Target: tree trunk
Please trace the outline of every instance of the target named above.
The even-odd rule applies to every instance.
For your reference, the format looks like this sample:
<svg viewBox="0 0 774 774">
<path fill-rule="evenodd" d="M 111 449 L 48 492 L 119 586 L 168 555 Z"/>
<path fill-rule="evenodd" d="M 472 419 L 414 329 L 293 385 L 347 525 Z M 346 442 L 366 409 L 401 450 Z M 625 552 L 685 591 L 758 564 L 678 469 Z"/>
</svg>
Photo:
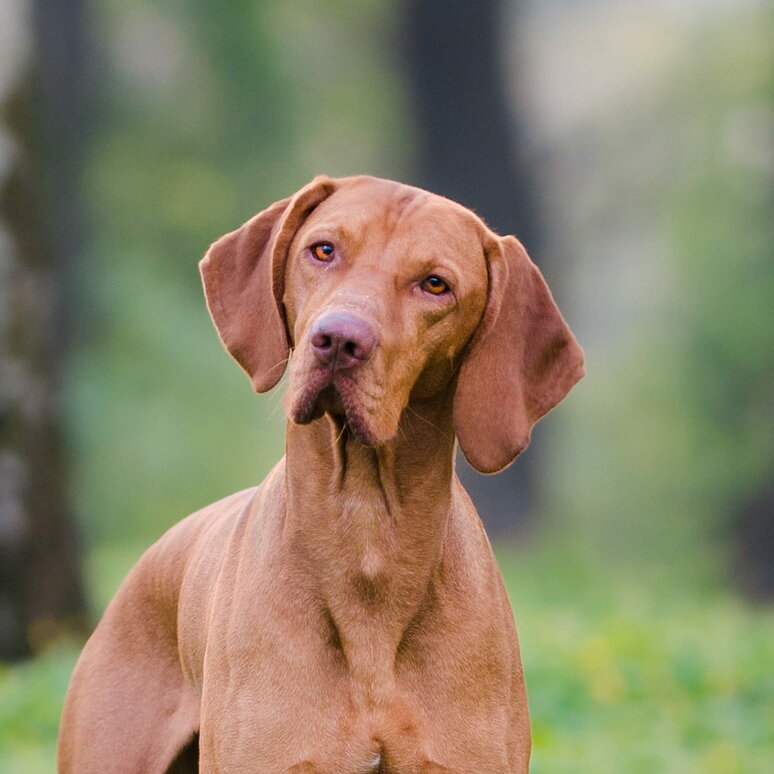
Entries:
<svg viewBox="0 0 774 774">
<path fill-rule="evenodd" d="M 534 259 L 539 253 L 539 227 L 533 173 L 518 152 L 522 128 L 510 113 L 506 97 L 499 32 L 503 25 L 501 0 L 407 0 L 403 16 L 402 37 L 411 88 L 418 144 L 417 184 L 457 201 L 478 212 L 497 233 L 518 235 Z M 457 468 L 491 534 L 505 535 L 516 527 L 526 525 L 535 514 L 537 464 L 541 456 L 535 438 L 529 450 L 510 469 L 494 478 L 479 476 L 461 457 Z"/>
<path fill-rule="evenodd" d="M 80 115 L 71 56 L 80 41 L 66 21 L 81 22 L 80 3 L 41 2 L 37 8 L 21 1 L 5 5 L 5 35 L 18 47 L 3 59 L 9 69 L 0 77 L 0 110 L 12 142 L 0 148 L 0 393 L 0 660 L 26 656 L 61 634 L 84 630 L 86 617 L 73 518 L 68 499 L 64 447 L 59 412 L 61 370 L 64 354 L 63 315 L 66 266 L 75 254 L 77 225 L 74 185 L 77 178 L 74 126 Z"/>
<path fill-rule="evenodd" d="M 769 480 L 762 482 L 758 490 L 736 508 L 731 521 L 730 528 L 735 564 L 735 575 L 738 585 L 753 599 L 768 602 L 774 601 L 774 475 Z"/>
</svg>

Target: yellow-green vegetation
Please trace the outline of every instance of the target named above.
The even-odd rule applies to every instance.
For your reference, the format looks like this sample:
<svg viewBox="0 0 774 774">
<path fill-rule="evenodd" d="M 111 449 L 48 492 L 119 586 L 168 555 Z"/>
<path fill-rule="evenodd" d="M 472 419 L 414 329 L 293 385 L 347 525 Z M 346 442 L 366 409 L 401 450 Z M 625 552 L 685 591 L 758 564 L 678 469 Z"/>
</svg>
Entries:
<svg viewBox="0 0 774 774">
<path fill-rule="evenodd" d="M 0 770 L 5 774 L 50 774 L 54 769 L 55 746 L 59 715 L 70 672 L 77 656 L 76 645 L 65 645 L 51 650 L 33 661 L 12 666 L 0 663 Z"/>
<path fill-rule="evenodd" d="M 654 774 L 770 774 L 774 769 L 774 724 L 772 720 L 774 611 L 754 608 L 721 590 L 684 584 L 677 573 L 655 580 L 646 574 L 617 574 L 611 569 L 585 567 L 570 557 L 536 552 L 520 553 L 502 552 L 501 562 L 517 616 L 528 683 L 534 731 L 533 774 Z M 52 771 L 58 715 L 77 647 L 67 644 L 47 652 L 35 661 L 0 670 L 0 770 L 5 774 L 35 774 Z M 120 575 L 135 558 L 136 551 L 97 551 L 92 576 L 103 587 L 98 596 L 102 601 L 111 594 Z"/>
<path fill-rule="evenodd" d="M 596 18 L 576 15 L 607 4 L 532 3 L 535 9 L 553 6 L 542 38 L 518 32 L 536 50 L 573 38 L 605 61 L 600 85 L 585 78 L 584 59 L 551 60 L 567 84 L 547 101 L 571 107 L 591 95 L 589 120 L 564 129 L 547 113 L 540 198 L 550 203 L 567 186 L 566 210 L 554 215 L 555 277 L 565 274 L 569 316 L 588 353 L 588 376 L 539 432 L 554 437 L 543 491 L 551 515 L 536 524 L 550 548 L 500 552 L 519 627 L 534 725 L 533 774 L 771 774 L 774 770 L 774 609 L 744 602 L 723 581 L 742 567 L 734 550 L 740 510 L 774 477 L 772 309 L 774 305 L 771 133 L 774 100 L 770 5 L 706 3 L 696 24 L 680 27 L 672 16 L 691 16 L 690 2 L 645 30 L 636 14 L 628 24 L 639 44 L 616 60 L 600 42 Z M 222 350 L 205 308 L 195 263 L 212 240 L 322 171 L 333 175 L 368 172 L 409 181 L 414 171 L 407 97 L 392 35 L 400 5 L 388 0 L 351 4 L 233 1 L 226 14 L 218 4 L 96 1 L 92 37 L 103 45 L 104 83 L 97 101 L 100 117 L 84 165 L 82 184 L 92 223 L 90 239 L 74 272 L 77 301 L 65 399 L 74 509 L 81 517 L 94 610 L 102 609 L 141 549 L 178 517 L 227 493 L 259 482 L 282 452 L 282 390 L 258 399 Z M 70 643 L 24 664 L 0 666 L 0 774 L 52 772 L 60 705 L 78 648 Z M 676 45 L 661 76 L 638 68 L 641 51 L 662 52 L 667 27 Z M 161 59 L 148 58 L 148 41 L 163 41 Z"/>
<path fill-rule="evenodd" d="M 774 770 L 774 725 L 771 711 L 774 688 L 771 644 L 774 640 L 774 611 L 757 609 L 720 589 L 688 587 L 676 572 L 671 578 L 654 579 L 648 574 L 617 574 L 608 567 L 570 569 L 558 559 L 514 556 L 502 563 L 519 625 L 533 721 L 533 774 L 620 774 L 762 774 Z"/>
</svg>

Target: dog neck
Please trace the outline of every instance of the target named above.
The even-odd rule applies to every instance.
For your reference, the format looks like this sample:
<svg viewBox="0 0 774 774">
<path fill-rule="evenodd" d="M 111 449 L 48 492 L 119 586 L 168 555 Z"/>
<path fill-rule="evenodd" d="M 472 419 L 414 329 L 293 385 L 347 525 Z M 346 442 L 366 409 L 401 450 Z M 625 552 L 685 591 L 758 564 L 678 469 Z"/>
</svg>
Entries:
<svg viewBox="0 0 774 774">
<path fill-rule="evenodd" d="M 397 435 L 381 447 L 366 447 L 355 440 L 347 429 L 328 415 L 303 426 L 289 423 L 287 434 L 286 477 L 287 512 L 284 533 L 330 615 L 351 672 L 375 693 L 389 673 L 408 627 L 427 603 L 442 558 L 443 542 L 452 502 L 454 431 L 452 420 L 452 392 L 424 403 L 412 403 L 402 414 Z"/>
</svg>

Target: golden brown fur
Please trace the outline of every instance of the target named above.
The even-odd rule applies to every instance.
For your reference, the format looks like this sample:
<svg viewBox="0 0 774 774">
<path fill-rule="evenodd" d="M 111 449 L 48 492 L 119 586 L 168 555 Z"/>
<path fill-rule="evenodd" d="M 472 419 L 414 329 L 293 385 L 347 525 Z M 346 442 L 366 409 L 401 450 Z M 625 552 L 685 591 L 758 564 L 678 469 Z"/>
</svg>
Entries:
<svg viewBox="0 0 774 774">
<path fill-rule="evenodd" d="M 59 770 L 62 774 L 149 773 L 198 770 L 204 772 L 236 774 L 526 774 L 530 747 L 528 713 L 518 642 L 509 603 L 481 522 L 452 469 L 456 435 L 471 464 L 488 473 L 504 468 L 527 445 L 532 424 L 560 400 L 582 374 L 582 355 L 534 265 L 515 238 L 500 238 L 462 206 L 409 186 L 366 177 L 331 180 L 322 176 L 214 244 L 201 264 L 208 305 L 224 344 L 261 392 L 277 383 L 292 352 L 287 400 L 287 454 L 259 487 L 233 495 L 185 519 L 148 550 L 125 581 L 85 648 L 73 676 L 60 729 Z M 449 289 L 438 294 L 428 291 L 427 277 L 441 277 Z M 314 257 L 318 244 L 329 245 L 333 259 Z"/>
</svg>

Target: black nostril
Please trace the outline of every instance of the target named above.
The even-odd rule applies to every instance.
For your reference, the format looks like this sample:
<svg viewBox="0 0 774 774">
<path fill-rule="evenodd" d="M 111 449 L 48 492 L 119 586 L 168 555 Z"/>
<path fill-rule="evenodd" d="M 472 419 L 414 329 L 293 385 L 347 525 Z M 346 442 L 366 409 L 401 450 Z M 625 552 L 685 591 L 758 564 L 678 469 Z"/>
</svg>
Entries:
<svg viewBox="0 0 774 774">
<path fill-rule="evenodd" d="M 312 345 L 316 348 L 322 350 L 329 350 L 331 347 L 333 342 L 331 336 L 322 332 L 317 332 L 312 338 Z"/>
<path fill-rule="evenodd" d="M 359 358 L 357 350 L 357 344 L 352 341 L 346 341 L 343 346 L 344 352 L 348 355 L 352 357 Z"/>
</svg>

